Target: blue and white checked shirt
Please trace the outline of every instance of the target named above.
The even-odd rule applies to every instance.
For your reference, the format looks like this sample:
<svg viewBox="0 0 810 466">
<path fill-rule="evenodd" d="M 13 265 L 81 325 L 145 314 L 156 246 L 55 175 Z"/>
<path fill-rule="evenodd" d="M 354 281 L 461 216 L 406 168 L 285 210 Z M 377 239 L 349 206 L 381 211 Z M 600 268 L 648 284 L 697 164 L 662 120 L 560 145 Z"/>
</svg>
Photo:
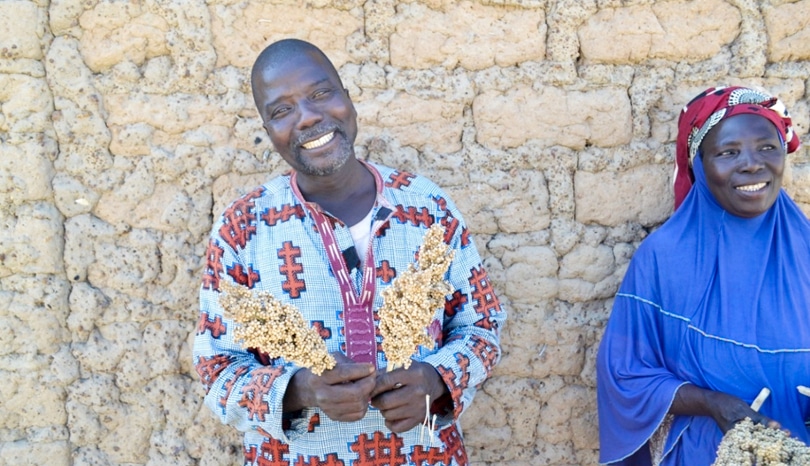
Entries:
<svg viewBox="0 0 810 466">
<path fill-rule="evenodd" d="M 369 169 L 378 171 L 383 184 L 382 195 L 395 210 L 389 221 L 371 236 L 377 280 L 374 310 L 382 305 L 381 291 L 413 261 L 428 226 L 439 221 L 446 229 L 445 239 L 456 252 L 447 277 L 454 291 L 435 315 L 442 328 L 436 333 L 436 350 L 420 347 L 413 359 L 434 365 L 451 392 L 446 408 L 430 438 L 420 438 L 420 426 L 399 435 L 388 430 L 379 411 L 370 407 L 364 419 L 352 423 L 332 421 L 317 408 L 308 408 L 292 417 L 282 415 L 282 403 L 287 385 L 299 367 L 280 359 L 269 360 L 244 349 L 232 337 L 233 322 L 224 316 L 218 301 L 220 281 L 226 280 L 269 293 L 296 306 L 313 326 L 320 329 L 329 351 L 345 351 L 343 303 L 322 242 L 309 213 L 290 186 L 290 175 L 278 177 L 232 203 L 214 225 L 206 255 L 207 262 L 200 292 L 200 314 L 193 349 L 194 363 L 207 391 L 205 403 L 221 420 L 243 432 L 246 465 L 452 465 L 468 464 L 457 420 L 500 358 L 499 332 L 506 315 L 494 293 L 460 212 L 440 188 L 426 178 L 372 164 Z M 340 251 L 354 245 L 348 227 L 335 220 L 335 235 Z M 377 367 L 383 371 L 387 363 L 377 336 Z M 352 268 L 351 275 L 356 288 L 361 282 L 362 268 Z"/>
</svg>

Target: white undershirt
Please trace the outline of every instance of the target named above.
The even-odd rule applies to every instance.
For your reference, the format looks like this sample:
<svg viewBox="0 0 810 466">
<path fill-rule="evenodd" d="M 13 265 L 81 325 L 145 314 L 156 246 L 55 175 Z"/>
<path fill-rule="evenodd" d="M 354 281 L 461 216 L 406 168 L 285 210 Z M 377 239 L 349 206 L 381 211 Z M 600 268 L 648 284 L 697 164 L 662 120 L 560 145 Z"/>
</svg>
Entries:
<svg viewBox="0 0 810 466">
<path fill-rule="evenodd" d="M 362 264 L 365 264 L 366 254 L 369 245 L 372 215 L 373 207 L 365 217 L 356 224 L 349 227 L 356 251 Z"/>
</svg>

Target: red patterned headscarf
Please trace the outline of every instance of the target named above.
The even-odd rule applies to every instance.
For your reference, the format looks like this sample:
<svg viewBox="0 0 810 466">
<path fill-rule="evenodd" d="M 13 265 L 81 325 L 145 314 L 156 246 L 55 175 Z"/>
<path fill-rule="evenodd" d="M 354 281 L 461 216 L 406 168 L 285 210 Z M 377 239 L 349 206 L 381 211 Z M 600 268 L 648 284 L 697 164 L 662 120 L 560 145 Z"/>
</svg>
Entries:
<svg viewBox="0 0 810 466">
<path fill-rule="evenodd" d="M 791 153 L 797 150 L 800 144 L 799 138 L 794 134 L 791 119 L 783 103 L 777 98 L 769 95 L 762 91 L 741 87 L 720 87 L 708 89 L 697 96 L 681 111 L 678 124 L 678 133 L 676 147 L 676 164 L 674 180 L 675 210 L 679 207 L 688 193 L 694 181 L 694 177 L 691 166 L 705 136 L 720 120 L 741 114 L 757 114 L 771 121 L 780 133 L 786 153 Z"/>
</svg>

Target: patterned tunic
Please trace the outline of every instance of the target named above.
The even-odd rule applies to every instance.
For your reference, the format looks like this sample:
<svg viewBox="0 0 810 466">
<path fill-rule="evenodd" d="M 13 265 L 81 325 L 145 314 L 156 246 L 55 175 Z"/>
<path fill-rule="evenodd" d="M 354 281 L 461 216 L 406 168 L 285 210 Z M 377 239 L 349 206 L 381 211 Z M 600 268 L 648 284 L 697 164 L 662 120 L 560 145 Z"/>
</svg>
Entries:
<svg viewBox="0 0 810 466">
<path fill-rule="evenodd" d="M 376 274 L 373 310 L 382 306 L 381 291 L 412 262 L 428 227 L 438 221 L 445 227 L 445 240 L 456 252 L 447 277 L 454 291 L 448 295 L 443 309 L 438 309 L 431 335 L 437 343 L 433 351 L 420 347 L 412 359 L 434 365 L 451 393 L 440 407 L 435 431 L 420 437 L 420 426 L 399 435 L 386 429 L 381 413 L 371 406 L 363 420 L 350 423 L 333 421 L 315 407 L 283 415 L 282 402 L 287 385 L 299 367 L 280 359 L 269 360 L 264 354 L 245 351 L 231 336 L 233 322 L 226 318 L 217 300 L 222 279 L 271 293 L 277 298 L 295 305 L 324 338 L 329 352 L 346 351 L 344 308 L 338 284 L 312 216 L 286 175 L 275 179 L 233 202 L 214 225 L 206 255 L 207 262 L 200 292 L 200 315 L 194 343 L 194 363 L 206 390 L 205 404 L 224 422 L 244 432 L 245 465 L 363 465 L 464 465 L 468 462 L 457 420 L 500 358 L 499 330 L 506 316 L 492 288 L 460 213 L 443 191 L 426 178 L 376 165 L 369 165 L 378 182 L 378 193 L 372 216 L 377 220 L 371 239 L 372 264 L 367 269 Z M 348 226 L 330 216 L 338 248 L 343 252 L 354 246 Z M 364 267 L 351 267 L 350 276 L 356 290 L 361 288 Z M 376 366 L 383 371 L 387 363 L 377 334 Z"/>
</svg>

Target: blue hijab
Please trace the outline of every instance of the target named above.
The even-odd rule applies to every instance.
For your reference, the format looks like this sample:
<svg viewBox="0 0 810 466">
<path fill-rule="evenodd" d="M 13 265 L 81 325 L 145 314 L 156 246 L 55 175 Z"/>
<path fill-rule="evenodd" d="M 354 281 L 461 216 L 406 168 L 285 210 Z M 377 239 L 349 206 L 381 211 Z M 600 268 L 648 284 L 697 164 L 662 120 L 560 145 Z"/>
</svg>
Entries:
<svg viewBox="0 0 810 466">
<path fill-rule="evenodd" d="M 600 463 L 631 465 L 651 465 L 647 443 L 664 420 L 679 387 L 687 382 L 706 389 L 730 393 L 750 404 L 764 386 L 772 392 L 759 412 L 777 421 L 806 444 L 810 439 L 804 423 L 810 416 L 810 398 L 797 393 L 796 385 L 810 386 L 810 221 L 782 189 L 771 209 L 754 218 L 740 218 L 726 212 L 716 201 L 707 186 L 701 162 L 693 163 L 694 184 L 679 208 L 667 222 L 644 241 L 634 255 L 616 298 L 597 358 L 597 388 L 600 430 Z M 705 416 L 674 416 L 664 447 L 663 465 L 713 464 L 722 433 L 713 419 Z"/>
</svg>

